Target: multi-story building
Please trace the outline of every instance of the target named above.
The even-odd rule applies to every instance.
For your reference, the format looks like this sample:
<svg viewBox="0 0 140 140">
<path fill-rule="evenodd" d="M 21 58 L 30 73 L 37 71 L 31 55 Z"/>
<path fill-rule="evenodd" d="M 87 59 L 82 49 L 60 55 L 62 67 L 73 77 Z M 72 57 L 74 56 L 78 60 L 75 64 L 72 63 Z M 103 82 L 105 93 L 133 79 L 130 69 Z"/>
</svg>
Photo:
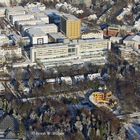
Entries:
<svg viewBox="0 0 140 140">
<path fill-rule="evenodd" d="M 81 59 L 85 61 L 91 61 L 97 64 L 104 64 L 106 60 L 107 50 L 110 49 L 111 43 L 110 45 L 110 41 L 99 39 L 89 39 L 85 40 L 79 40 L 78 43 L 79 45 L 78 54 L 80 58 Z"/>
<path fill-rule="evenodd" d="M 15 46 L 3 46 L 1 47 L 0 48 L 0 54 L 7 57 L 15 57 L 13 56 L 21 57 L 22 56 L 22 52 L 21 47 Z"/>
<path fill-rule="evenodd" d="M 50 23 L 49 22 L 49 17 L 43 12 L 39 12 L 41 13 L 34 13 L 35 19 L 39 20 L 45 23 L 46 24 Z"/>
<path fill-rule="evenodd" d="M 10 22 L 14 25 L 16 21 L 20 21 L 29 20 L 33 20 L 34 19 L 34 15 L 30 14 L 24 14 L 20 15 L 11 15 L 10 18 Z"/>
<path fill-rule="evenodd" d="M 130 46 L 126 46 L 122 45 L 119 47 L 120 55 L 120 57 L 125 60 L 129 63 L 134 65 L 137 66 L 135 64 L 139 63 L 139 58 L 140 54 L 136 51 Z"/>
<path fill-rule="evenodd" d="M 48 66 L 53 65 L 61 65 L 79 63 L 89 62 L 90 61 L 96 64 L 101 65 L 105 63 L 107 51 L 108 50 L 110 46 L 110 42 L 106 40 L 97 39 L 94 39 L 90 40 L 78 40 L 80 41 L 74 40 L 73 42 L 67 43 L 62 43 L 48 44 L 40 46 L 36 46 L 32 47 L 30 51 L 31 61 L 33 62 L 37 61 L 37 60 L 42 62 Z"/>
<path fill-rule="evenodd" d="M 129 46 L 136 50 L 140 52 L 140 35 L 134 35 L 126 37 L 123 41 L 123 45 L 124 44 L 127 46 Z"/>
<path fill-rule="evenodd" d="M 48 43 L 48 35 L 38 28 L 34 29 L 35 28 L 31 28 L 26 30 L 26 34 L 29 38 L 30 40 L 30 44 L 33 45 L 45 44 Z"/>
<path fill-rule="evenodd" d="M 71 63 L 72 60 L 77 59 L 78 59 L 76 54 L 73 54 L 72 57 L 69 53 L 70 49 L 72 49 L 71 47 L 69 48 L 68 44 L 58 43 L 56 44 L 48 44 L 40 46 L 35 46 L 31 48 L 30 52 L 31 54 L 30 53 L 31 60 L 33 63 L 36 62 L 42 62 L 45 66 L 49 67 L 57 65 L 64 65 L 70 63 Z"/>
<path fill-rule="evenodd" d="M 21 6 L 17 6 L 15 7 L 7 7 L 5 12 L 6 16 L 6 17 L 9 21 L 11 15 L 21 15 L 26 13 L 25 9 L 23 9 L 25 8 Z"/>
<path fill-rule="evenodd" d="M 81 35 L 81 20 L 72 15 L 66 14 L 64 15 L 62 15 L 61 20 L 61 24 L 60 31 L 64 33 L 68 38 L 72 40 L 75 39 L 79 39 Z"/>
<path fill-rule="evenodd" d="M 11 0 L 1 0 L 0 3 L 9 7 L 11 4 L 12 3 L 17 2 L 15 3 L 20 3 L 22 1 L 20 0 L 15 0 L 17 1 Z"/>
<path fill-rule="evenodd" d="M 50 43 L 68 43 L 69 41 L 69 39 L 64 35 L 60 32 L 56 33 L 50 33 L 48 34 L 48 38 Z"/>
<path fill-rule="evenodd" d="M 35 20 L 26 20 L 22 21 L 24 20 L 20 21 L 16 21 L 15 24 L 15 26 L 17 30 L 21 31 L 22 26 L 29 26 L 33 25 L 31 26 L 37 25 L 41 25 L 45 24 L 43 21 L 34 19 Z"/>
<path fill-rule="evenodd" d="M 103 31 L 99 30 L 92 30 L 90 31 L 83 31 L 81 34 L 81 38 L 84 39 L 98 38 L 103 39 Z"/>
<path fill-rule="evenodd" d="M 57 33 L 58 31 L 58 27 L 54 24 L 44 24 L 42 25 L 27 26 L 22 26 L 21 29 L 21 33 L 22 35 L 26 34 L 26 30 L 31 29 L 31 28 L 35 30 L 37 29 L 37 28 L 41 30 L 45 33 L 47 34 L 48 33 Z"/>
<path fill-rule="evenodd" d="M 52 13 L 48 15 L 49 19 L 49 22 L 52 23 L 53 23 L 58 26 L 59 32 L 60 30 L 61 20 L 61 16 L 55 13 Z"/>
</svg>

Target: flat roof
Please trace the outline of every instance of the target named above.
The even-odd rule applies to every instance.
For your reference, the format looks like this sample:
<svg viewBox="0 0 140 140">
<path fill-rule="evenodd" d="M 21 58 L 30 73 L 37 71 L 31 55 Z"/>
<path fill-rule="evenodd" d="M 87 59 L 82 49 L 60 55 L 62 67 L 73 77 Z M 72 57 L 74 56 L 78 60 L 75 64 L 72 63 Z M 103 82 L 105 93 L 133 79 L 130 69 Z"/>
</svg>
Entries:
<svg viewBox="0 0 140 140">
<path fill-rule="evenodd" d="M 135 36 L 131 39 L 138 42 L 140 42 L 140 36 L 138 35 Z"/>
<path fill-rule="evenodd" d="M 34 20 L 26 20 L 16 21 L 17 24 L 23 24 L 27 22 L 30 22 L 28 23 L 33 22 L 38 23 L 42 23 L 46 24 L 42 21 L 37 19 L 32 19 Z"/>
<path fill-rule="evenodd" d="M 23 28 L 42 28 L 45 27 L 43 28 L 47 27 L 47 28 L 51 27 L 49 28 L 54 27 L 58 27 L 54 24 L 42 24 L 40 25 L 33 25 L 25 26 L 27 25 L 24 26 L 23 24 Z"/>
<path fill-rule="evenodd" d="M 106 42 L 108 40 L 100 39 L 81 39 L 77 41 L 80 43 L 89 43 L 92 42 L 90 43 L 95 42 Z"/>
<path fill-rule="evenodd" d="M 60 43 L 54 43 L 52 44 L 47 44 L 39 45 L 35 45 L 31 48 L 39 48 L 52 47 L 61 47 L 68 46 L 68 44 Z"/>
<path fill-rule="evenodd" d="M 100 30 L 90 29 L 86 28 L 88 29 L 84 28 L 86 29 L 82 29 L 81 33 L 82 31 L 82 34 L 94 33 L 97 34 L 99 33 L 103 33 L 104 32 Z"/>
<path fill-rule="evenodd" d="M 25 11 L 25 8 L 21 6 L 15 6 L 13 7 L 8 7 L 5 9 L 11 12 L 16 11 Z"/>
<path fill-rule="evenodd" d="M 40 12 L 38 13 L 33 14 L 37 17 L 49 17 L 43 12 Z"/>
<path fill-rule="evenodd" d="M 15 18 L 18 17 L 16 18 L 21 17 L 26 17 L 30 16 L 34 17 L 34 15 L 32 14 L 21 14 L 17 15 L 13 15 L 11 16 Z"/>
<path fill-rule="evenodd" d="M 47 35 L 39 28 L 33 29 L 35 28 L 29 28 L 31 29 L 27 29 L 26 33 L 27 31 L 30 35 L 34 36 L 38 36 Z"/>
<path fill-rule="evenodd" d="M 66 36 L 60 32 L 56 33 L 49 33 L 48 35 L 56 39 L 60 38 L 64 38 L 62 39 L 66 38 Z"/>
<path fill-rule="evenodd" d="M 32 28 L 32 29 L 36 30 L 36 28 L 38 28 L 42 29 L 43 32 L 43 28 L 46 32 L 46 29 L 52 28 L 56 28 L 58 27 L 54 24 L 38 24 L 36 25 L 23 25 L 22 27 L 22 31 L 24 31 Z"/>
<path fill-rule="evenodd" d="M 132 38 L 135 36 L 128 36 L 123 40 L 126 41 L 132 41 Z"/>
<path fill-rule="evenodd" d="M 62 15 L 60 12 L 55 9 L 46 9 L 45 12 L 45 14 L 49 15 L 50 14 L 54 13 L 60 15 Z"/>
<path fill-rule="evenodd" d="M 73 15 L 69 14 L 64 14 L 63 17 L 69 20 L 81 20 L 79 19 Z"/>
<path fill-rule="evenodd" d="M 140 36 L 138 35 L 131 35 L 133 36 L 129 36 L 124 39 L 124 41 L 133 41 L 140 42 Z"/>
</svg>

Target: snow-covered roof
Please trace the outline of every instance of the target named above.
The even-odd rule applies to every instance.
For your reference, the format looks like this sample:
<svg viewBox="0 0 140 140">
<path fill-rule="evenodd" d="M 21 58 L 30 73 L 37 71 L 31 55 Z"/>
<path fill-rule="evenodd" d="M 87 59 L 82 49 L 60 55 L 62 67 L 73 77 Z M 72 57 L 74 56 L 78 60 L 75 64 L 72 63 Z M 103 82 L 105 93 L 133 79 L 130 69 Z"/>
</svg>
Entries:
<svg viewBox="0 0 140 140">
<path fill-rule="evenodd" d="M 131 39 L 135 41 L 137 42 L 140 42 L 140 36 L 138 35 L 135 36 Z"/>
</svg>

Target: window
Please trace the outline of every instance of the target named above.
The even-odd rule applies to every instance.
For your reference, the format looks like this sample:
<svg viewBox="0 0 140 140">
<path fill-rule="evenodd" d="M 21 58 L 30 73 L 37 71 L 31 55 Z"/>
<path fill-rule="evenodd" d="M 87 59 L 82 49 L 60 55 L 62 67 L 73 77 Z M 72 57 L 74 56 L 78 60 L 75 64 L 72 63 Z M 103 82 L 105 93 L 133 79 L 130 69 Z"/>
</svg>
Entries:
<svg viewBox="0 0 140 140">
<path fill-rule="evenodd" d="M 75 52 L 75 48 L 72 48 L 68 49 L 68 52 L 70 53 Z"/>
<path fill-rule="evenodd" d="M 37 40 L 37 44 L 43 44 L 44 42 L 43 43 L 43 38 L 38 38 Z"/>
</svg>

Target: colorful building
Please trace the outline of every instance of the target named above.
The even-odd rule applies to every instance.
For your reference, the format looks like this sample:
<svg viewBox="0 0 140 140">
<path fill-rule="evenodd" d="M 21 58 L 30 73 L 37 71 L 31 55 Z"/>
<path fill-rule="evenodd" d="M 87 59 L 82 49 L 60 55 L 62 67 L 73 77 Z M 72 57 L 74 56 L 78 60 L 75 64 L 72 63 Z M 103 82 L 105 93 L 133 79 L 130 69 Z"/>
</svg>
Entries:
<svg viewBox="0 0 140 140">
<path fill-rule="evenodd" d="M 106 93 L 100 92 L 95 92 L 93 95 L 93 97 L 96 103 L 102 103 L 100 104 L 105 103 L 109 103 L 109 102 L 111 98 L 112 94 L 111 92 Z"/>
<path fill-rule="evenodd" d="M 63 15 L 61 18 L 61 24 L 60 31 L 64 33 L 68 38 L 72 40 L 75 39 L 79 39 L 81 35 L 81 20 L 72 15 L 66 14 L 67 15 Z"/>
</svg>

